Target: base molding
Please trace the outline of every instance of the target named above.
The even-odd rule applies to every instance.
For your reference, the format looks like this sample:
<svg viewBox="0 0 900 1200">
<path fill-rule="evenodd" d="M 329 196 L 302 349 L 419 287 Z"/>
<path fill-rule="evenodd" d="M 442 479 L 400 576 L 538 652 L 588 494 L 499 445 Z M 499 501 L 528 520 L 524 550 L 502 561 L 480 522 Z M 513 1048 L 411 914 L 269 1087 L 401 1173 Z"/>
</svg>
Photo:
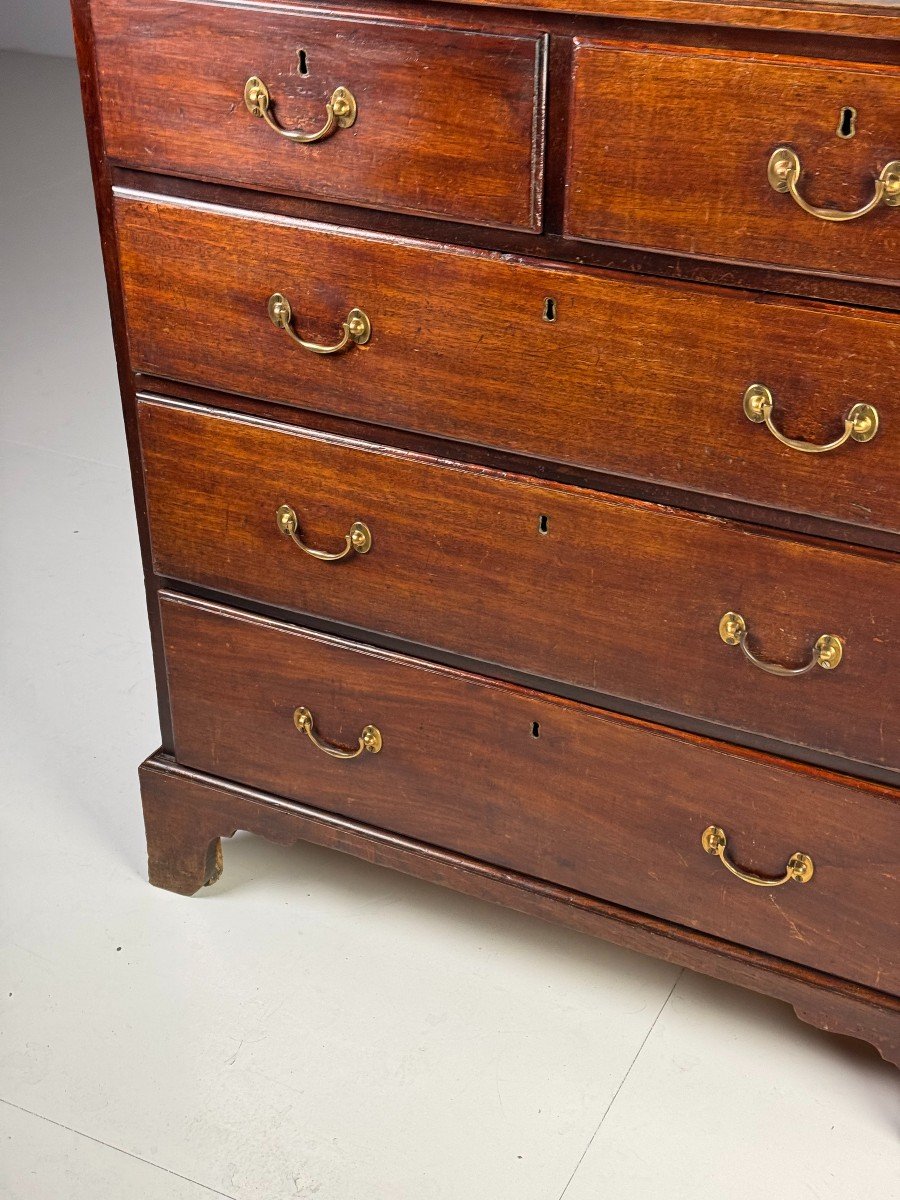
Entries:
<svg viewBox="0 0 900 1200">
<path fill-rule="evenodd" d="M 855 1037 L 874 1045 L 884 1058 L 900 1068 L 900 999 L 886 994 L 554 885 L 339 816 L 184 768 L 160 751 L 141 764 L 140 779 L 147 837 L 149 880 L 156 886 L 188 896 L 216 880 L 222 872 L 221 839 L 244 830 L 281 844 L 305 841 L 343 851 L 374 864 L 387 867 L 578 930 L 789 1003 L 801 1020 L 828 1031 Z"/>
</svg>

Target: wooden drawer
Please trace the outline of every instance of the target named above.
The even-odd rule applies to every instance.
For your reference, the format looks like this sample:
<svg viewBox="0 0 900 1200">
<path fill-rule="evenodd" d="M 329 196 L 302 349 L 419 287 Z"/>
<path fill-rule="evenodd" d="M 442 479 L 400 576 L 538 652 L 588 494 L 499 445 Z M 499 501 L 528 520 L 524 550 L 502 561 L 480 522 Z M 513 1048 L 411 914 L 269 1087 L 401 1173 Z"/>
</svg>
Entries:
<svg viewBox="0 0 900 1200">
<path fill-rule="evenodd" d="M 141 169 L 347 203 L 533 231 L 540 229 L 543 168 L 544 37 L 489 33 L 359 17 L 343 19 L 261 3 L 220 4 L 178 0 L 98 0 L 92 5 L 107 151 L 112 162 Z M 244 84 L 254 76 L 268 87 L 271 119 L 290 130 L 315 132 L 326 124 L 326 104 L 338 86 L 349 90 L 357 106 L 354 123 L 311 145 L 286 139 L 247 109 Z"/>
<path fill-rule="evenodd" d="M 154 564 L 159 575 L 381 632 L 477 659 L 872 764 L 897 765 L 900 725 L 897 682 L 900 663 L 900 558 L 793 538 L 749 526 L 323 435 L 164 401 L 142 399 L 139 414 Z M 810 661 L 819 635 L 837 635 L 845 652 L 837 670 L 814 668 L 800 678 L 778 678 L 756 667 L 719 636 L 720 617 L 731 610 L 746 618 L 749 648 L 763 659 L 796 668 Z M 278 530 L 275 514 L 282 504 L 293 507 L 303 541 L 330 554 L 345 550 L 352 522 L 363 522 L 371 532 L 371 550 L 333 562 L 316 561 Z"/>
<path fill-rule="evenodd" d="M 894 482 L 900 453 L 900 398 L 885 382 L 900 354 L 900 316 L 764 297 L 752 293 L 642 281 L 610 273 L 591 273 L 285 221 L 123 195 L 116 202 L 132 362 L 136 370 L 350 417 L 789 510 L 900 532 L 900 497 Z M 870 404 L 881 419 L 876 437 L 819 455 L 781 446 L 764 426 L 747 420 L 742 397 L 752 383 L 766 384 L 774 397 L 773 424 L 788 437 L 822 444 L 839 437 L 853 405 Z M 326 358 L 302 351 L 267 316 L 267 299 L 277 289 L 292 301 L 295 329 L 319 342 L 335 341 L 351 307 L 359 306 L 371 320 L 370 342 Z M 550 298 L 554 321 L 544 320 Z"/>
<path fill-rule="evenodd" d="M 164 595 L 161 602 L 177 756 L 181 763 L 760 949 L 888 991 L 899 982 L 895 915 L 900 904 L 895 871 L 900 826 L 895 792 L 545 696 L 201 603 Z M 813 878 L 774 889 L 756 888 L 735 878 L 701 847 L 701 834 L 710 824 L 726 831 L 726 852 L 747 872 L 777 877 L 795 851 L 812 858 Z M 315 736 L 340 749 L 358 748 L 363 727 L 374 724 L 382 739 L 380 751 L 344 761 L 322 754 L 294 724 L 295 709 L 310 709 Z"/>
<path fill-rule="evenodd" d="M 880 280 L 900 279 L 900 209 L 882 204 L 857 220 L 827 221 L 802 210 L 790 194 L 774 191 L 768 180 L 769 159 L 778 148 L 792 150 L 801 163 L 797 194 L 809 204 L 830 210 L 857 210 L 876 196 L 876 179 L 892 161 L 890 187 L 900 187 L 900 80 L 896 68 L 692 49 L 619 46 L 584 40 L 576 46 L 566 230 L 574 237 L 703 257 L 782 266 Z M 851 128 L 846 108 L 857 110 L 854 136 L 838 136 Z"/>
</svg>

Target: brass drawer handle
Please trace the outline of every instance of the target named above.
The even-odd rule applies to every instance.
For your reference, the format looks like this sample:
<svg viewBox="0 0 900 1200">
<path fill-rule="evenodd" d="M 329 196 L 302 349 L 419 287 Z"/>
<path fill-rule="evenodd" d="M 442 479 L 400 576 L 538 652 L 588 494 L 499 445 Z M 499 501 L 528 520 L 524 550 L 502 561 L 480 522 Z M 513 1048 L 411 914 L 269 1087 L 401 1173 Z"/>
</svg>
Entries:
<svg viewBox="0 0 900 1200">
<path fill-rule="evenodd" d="M 342 325 L 342 338 L 334 345 L 322 345 L 304 340 L 297 334 L 292 325 L 292 311 L 290 303 L 284 295 L 276 292 L 270 296 L 267 305 L 268 315 L 276 328 L 283 330 L 298 344 L 306 350 L 319 355 L 329 355 L 341 352 L 351 344 L 365 345 L 371 337 L 371 324 L 368 317 L 361 309 L 353 308 Z"/>
<path fill-rule="evenodd" d="M 356 749 L 348 750 L 322 741 L 315 731 L 313 715 L 307 707 L 301 706 L 294 711 L 293 718 L 294 724 L 298 731 L 305 733 L 316 748 L 329 756 L 340 759 L 353 759 L 359 757 L 364 751 L 375 755 L 381 751 L 383 744 L 382 735 L 376 726 L 370 724 L 365 726 L 361 734 Z"/>
<path fill-rule="evenodd" d="M 298 533 L 299 524 L 296 512 L 290 505 L 281 505 L 276 512 L 276 521 L 279 531 L 286 537 L 290 538 L 303 552 L 320 561 L 335 562 L 345 559 L 353 552 L 361 555 L 368 553 L 372 546 L 372 535 L 367 525 L 359 521 L 352 522 L 349 533 L 345 536 L 345 547 L 340 551 L 333 553 L 311 548 L 302 541 Z"/>
<path fill-rule="evenodd" d="M 847 211 L 818 208 L 809 204 L 799 193 L 798 186 L 802 168 L 798 155 L 788 147 L 778 147 L 769 159 L 767 175 L 770 186 L 777 192 L 790 194 L 794 200 L 804 211 L 824 221 L 841 222 L 859 218 L 874 210 L 882 202 L 891 207 L 900 205 L 900 161 L 896 160 L 887 163 L 875 180 L 875 191 L 872 199 L 857 210 Z"/>
<path fill-rule="evenodd" d="M 840 448 L 850 439 L 863 443 L 870 441 L 876 436 L 879 426 L 879 416 L 875 407 L 865 403 L 857 403 L 852 406 L 844 419 L 845 425 L 844 433 L 833 441 L 823 444 L 815 444 L 788 438 L 777 429 L 772 420 L 774 398 L 767 386 L 756 383 L 748 386 L 743 399 L 743 408 L 746 416 L 752 423 L 764 423 L 771 434 L 782 444 L 794 450 L 806 453 L 824 453 Z"/>
<path fill-rule="evenodd" d="M 790 881 L 806 883 L 812 879 L 814 872 L 813 860 L 806 854 L 799 852 L 792 854 L 788 861 L 784 874 L 777 878 L 767 878 L 741 870 L 726 857 L 727 838 L 724 830 L 719 827 L 711 825 L 701 834 L 701 844 L 707 853 L 718 857 L 729 872 L 746 883 L 760 887 L 778 887 Z"/>
<path fill-rule="evenodd" d="M 328 138 L 338 130 L 351 127 L 357 118 L 357 103 L 352 93 L 346 87 L 340 86 L 334 90 L 326 106 L 326 122 L 320 129 L 312 133 L 306 133 L 281 127 L 274 119 L 271 113 L 271 98 L 267 86 L 257 76 L 251 76 L 246 82 L 244 90 L 244 103 L 253 116 L 260 117 L 279 135 L 292 141 L 304 144 L 311 144 Z"/>
<path fill-rule="evenodd" d="M 747 659 L 761 670 L 777 676 L 796 676 L 805 674 L 816 666 L 832 671 L 840 664 L 843 654 L 842 642 L 836 635 L 822 634 L 815 643 L 811 660 L 802 667 L 788 668 L 779 664 L 766 662 L 756 657 L 747 645 L 747 629 L 745 620 L 741 615 L 733 612 L 725 612 L 719 623 L 719 634 L 723 642 L 732 646 L 739 646 Z"/>
</svg>

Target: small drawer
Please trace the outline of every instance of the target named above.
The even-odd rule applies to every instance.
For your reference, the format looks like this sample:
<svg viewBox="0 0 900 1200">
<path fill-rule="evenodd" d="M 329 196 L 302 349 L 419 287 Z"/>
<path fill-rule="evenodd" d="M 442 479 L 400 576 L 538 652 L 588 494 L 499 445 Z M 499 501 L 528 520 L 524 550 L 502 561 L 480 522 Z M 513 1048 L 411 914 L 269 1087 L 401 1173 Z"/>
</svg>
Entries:
<svg viewBox="0 0 900 1200">
<path fill-rule="evenodd" d="M 900 766 L 900 633 L 900 558 L 766 532 L 758 527 L 684 513 L 658 506 L 146 397 L 138 405 L 154 565 L 159 575 L 382 633 L 527 673 L 872 764 Z M 795 679 L 765 670 L 809 668 Z"/>
<path fill-rule="evenodd" d="M 900 316 L 700 286 L 676 285 L 457 250 L 120 193 L 116 209 L 132 363 L 140 371 L 344 416 L 770 507 L 900 532 L 900 496 L 895 483 L 900 452 L 900 397 L 889 381 L 900 354 Z M 266 302 L 278 291 L 291 304 L 291 332 L 316 343 L 340 344 L 342 324 L 356 307 L 369 319 L 368 340 L 327 356 L 309 353 L 271 320 Z M 768 429 L 760 409 L 748 415 L 743 401 L 753 387 L 756 398 L 770 394 Z M 869 413 L 867 429 L 847 433 L 849 417 Z"/>
<path fill-rule="evenodd" d="M 546 696 L 164 593 L 160 603 L 177 757 L 182 764 L 339 814 L 888 991 L 900 984 L 894 915 L 900 905 L 895 861 L 900 825 L 896 792 Z M 789 863 L 799 876 L 772 888 L 752 884 L 785 877 Z M 720 855 L 707 835 L 711 827 L 726 835 Z M 725 859 L 746 877 L 730 874 Z M 460 786 L 460 765 L 470 766 Z"/>
<path fill-rule="evenodd" d="M 883 281 L 900 280 L 900 78 L 894 68 L 680 48 L 621 47 L 583 40 L 576 47 L 566 227 L 572 237 L 736 262 L 773 265 Z"/>
<path fill-rule="evenodd" d="M 223 4 L 176 0 L 95 0 L 92 4 L 106 149 L 112 163 L 139 169 L 350 204 L 531 231 L 540 230 L 544 139 L 544 37 L 510 35 L 354 16 L 344 19 L 262 3 Z M 314 141 L 299 141 L 287 134 L 316 135 Z"/>
</svg>

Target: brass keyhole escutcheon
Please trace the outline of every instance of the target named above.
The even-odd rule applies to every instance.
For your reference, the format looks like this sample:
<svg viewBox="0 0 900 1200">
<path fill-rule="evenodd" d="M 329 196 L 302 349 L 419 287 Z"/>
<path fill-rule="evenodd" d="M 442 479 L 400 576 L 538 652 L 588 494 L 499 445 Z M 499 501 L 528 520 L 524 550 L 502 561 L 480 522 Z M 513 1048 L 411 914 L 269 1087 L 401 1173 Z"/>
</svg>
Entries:
<svg viewBox="0 0 900 1200">
<path fill-rule="evenodd" d="M 857 110 L 851 106 L 845 106 L 840 111 L 838 125 L 836 130 L 837 136 L 843 139 L 849 139 L 855 136 L 856 132 Z"/>
</svg>

